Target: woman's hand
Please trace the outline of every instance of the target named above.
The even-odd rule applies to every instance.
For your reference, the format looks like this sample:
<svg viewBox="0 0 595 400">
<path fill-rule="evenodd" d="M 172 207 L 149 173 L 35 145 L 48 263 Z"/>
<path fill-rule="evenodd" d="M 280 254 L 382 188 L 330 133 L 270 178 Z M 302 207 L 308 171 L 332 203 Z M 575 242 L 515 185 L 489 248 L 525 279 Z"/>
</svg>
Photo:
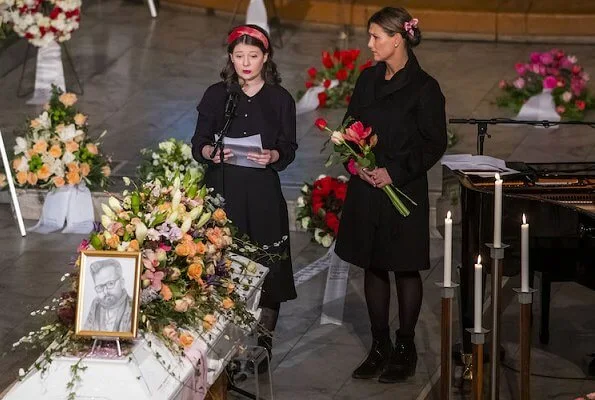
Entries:
<svg viewBox="0 0 595 400">
<path fill-rule="evenodd" d="M 220 155 L 220 151 L 218 150 L 214 157 L 211 160 L 211 155 L 214 149 L 214 146 L 210 145 L 205 145 L 202 149 L 202 155 L 205 159 L 210 160 L 214 163 L 216 163 L 217 164 L 221 162 Z M 230 149 L 224 148 L 223 154 L 224 158 L 224 162 L 229 160 L 230 158 L 234 156 Z"/>
<path fill-rule="evenodd" d="M 386 168 L 376 168 L 368 173 L 372 181 L 374 186 L 378 188 L 382 188 L 385 186 L 392 184 L 392 180 Z"/>
<path fill-rule="evenodd" d="M 357 171 L 357 175 L 363 180 L 373 186 L 375 186 L 374 182 L 369 174 L 369 170 L 367 168 L 363 168 L 358 165 L 360 164 L 355 163 L 355 167 Z"/>
<path fill-rule="evenodd" d="M 257 163 L 265 166 L 274 163 L 279 160 L 279 153 L 277 150 L 273 150 L 263 149 L 261 153 L 256 153 L 252 152 L 247 154 L 247 159 Z"/>
</svg>

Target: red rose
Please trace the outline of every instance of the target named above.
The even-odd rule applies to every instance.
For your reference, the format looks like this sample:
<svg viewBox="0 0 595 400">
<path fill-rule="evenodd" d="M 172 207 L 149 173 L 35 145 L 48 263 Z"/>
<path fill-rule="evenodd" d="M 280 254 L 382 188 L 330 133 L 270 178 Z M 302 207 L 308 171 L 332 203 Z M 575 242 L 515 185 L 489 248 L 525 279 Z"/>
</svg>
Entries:
<svg viewBox="0 0 595 400">
<path fill-rule="evenodd" d="M 60 14 L 62 11 L 59 7 L 55 7 L 51 12 L 49 16 L 49 18 L 53 20 L 57 18 Z"/>
<path fill-rule="evenodd" d="M 351 95 L 346 95 L 345 100 L 347 103 L 348 104 L 350 103 L 351 99 Z"/>
<path fill-rule="evenodd" d="M 328 124 L 326 120 L 322 118 L 317 118 L 315 122 L 315 126 L 321 130 L 324 130 L 327 126 Z"/>
<path fill-rule="evenodd" d="M 324 177 L 314 182 L 314 190 L 321 194 L 320 195 L 325 197 L 329 195 L 331 192 L 333 188 L 333 178 L 331 177 Z"/>
<path fill-rule="evenodd" d="M 323 86 L 326 88 L 329 88 L 331 84 L 331 81 L 329 79 L 325 79 L 323 82 Z"/>
<path fill-rule="evenodd" d="M 313 195 L 312 204 L 312 210 L 315 215 L 317 215 L 319 211 L 322 207 L 323 206 L 323 202 L 322 199 L 316 199 L 316 202 Z"/>
<path fill-rule="evenodd" d="M 340 81 L 343 81 L 347 79 L 348 75 L 347 71 L 346 70 L 342 68 L 343 69 L 339 69 L 336 74 L 336 78 Z"/>
<path fill-rule="evenodd" d="M 310 88 L 313 87 L 313 82 L 309 81 L 305 82 L 305 84 L 306 88 Z"/>
<path fill-rule="evenodd" d="M 350 49 L 351 55 L 351 57 L 354 62 L 359 56 L 360 52 L 360 50 L 358 49 L 352 49 L 351 51 Z"/>
<path fill-rule="evenodd" d="M 586 107 L 586 102 L 582 100 L 576 100 L 575 104 L 577 108 L 581 111 L 584 111 Z"/>
<path fill-rule="evenodd" d="M 359 68 L 360 71 L 362 71 L 372 66 L 372 62 L 373 61 L 370 60 L 366 61 L 366 63 L 362 64 Z"/>
<path fill-rule="evenodd" d="M 353 63 L 350 63 L 346 65 L 346 68 L 350 71 L 354 70 L 355 66 Z"/>
<path fill-rule="evenodd" d="M 347 184 L 342 182 L 339 182 L 335 188 L 334 190 L 335 196 L 338 200 L 344 201 L 346 197 L 347 188 Z"/>
<path fill-rule="evenodd" d="M 335 235 L 337 235 L 339 227 L 339 219 L 336 214 L 335 214 L 331 212 L 327 212 L 325 216 L 325 224 L 333 231 Z"/>
<path fill-rule="evenodd" d="M 337 60 L 338 61 L 342 60 L 341 59 L 342 52 L 338 50 L 335 50 L 333 54 L 333 58 Z"/>
<path fill-rule="evenodd" d="M 320 107 L 325 107 L 327 102 L 328 96 L 326 92 L 323 92 L 318 94 L 319 106 Z"/>
<path fill-rule="evenodd" d="M 327 68 L 332 68 L 334 65 L 334 63 L 329 53 L 330 52 L 324 51 L 322 53 L 322 64 Z"/>
<path fill-rule="evenodd" d="M 313 67 L 312 67 L 308 69 L 307 72 L 310 77 L 310 78 L 314 79 L 316 77 L 317 73 L 317 69 Z"/>
<path fill-rule="evenodd" d="M 345 66 L 352 63 L 353 61 L 350 51 L 343 51 L 340 56 L 341 60 L 341 63 Z"/>
</svg>

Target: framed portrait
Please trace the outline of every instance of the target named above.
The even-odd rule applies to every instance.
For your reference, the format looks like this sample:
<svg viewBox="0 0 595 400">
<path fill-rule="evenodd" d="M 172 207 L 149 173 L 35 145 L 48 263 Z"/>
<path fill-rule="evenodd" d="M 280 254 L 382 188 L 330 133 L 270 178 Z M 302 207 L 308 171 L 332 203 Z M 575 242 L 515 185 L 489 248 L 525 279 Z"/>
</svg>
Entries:
<svg viewBox="0 0 595 400">
<path fill-rule="evenodd" d="M 137 334 L 141 264 L 141 252 L 95 251 L 83 251 L 81 256 L 75 329 L 76 336 L 101 337 L 135 338 Z"/>
</svg>

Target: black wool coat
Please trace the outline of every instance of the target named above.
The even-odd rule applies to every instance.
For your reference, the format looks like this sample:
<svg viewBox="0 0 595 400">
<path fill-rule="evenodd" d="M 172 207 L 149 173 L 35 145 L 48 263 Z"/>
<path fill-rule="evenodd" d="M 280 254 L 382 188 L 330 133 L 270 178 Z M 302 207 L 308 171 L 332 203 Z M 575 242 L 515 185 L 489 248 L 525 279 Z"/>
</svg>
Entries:
<svg viewBox="0 0 595 400">
<path fill-rule="evenodd" d="M 363 71 L 357 82 L 346 116 L 360 121 L 378 135 L 378 143 L 374 150 L 378 167 L 385 167 L 396 186 L 416 202 L 417 207 L 404 200 L 411 212 L 407 217 L 401 216 L 383 191 L 354 176 L 350 180 L 341 219 L 335 250 L 338 256 L 346 261 L 363 268 L 374 268 L 392 271 L 417 271 L 429 268 L 429 209 L 427 171 L 442 157 L 447 145 L 445 99 L 436 80 L 422 70 L 413 52 L 409 51 L 409 57 L 405 67 L 396 73 L 391 80 L 385 80 L 386 65 L 382 62 Z"/>
</svg>

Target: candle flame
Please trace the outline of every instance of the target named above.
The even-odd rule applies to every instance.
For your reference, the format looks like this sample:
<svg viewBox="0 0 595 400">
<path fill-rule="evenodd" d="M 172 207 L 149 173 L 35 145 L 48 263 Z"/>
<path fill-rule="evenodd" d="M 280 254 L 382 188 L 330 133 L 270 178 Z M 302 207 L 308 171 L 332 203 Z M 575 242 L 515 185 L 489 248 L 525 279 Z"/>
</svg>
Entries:
<svg viewBox="0 0 595 400">
<path fill-rule="evenodd" d="M 528 223 L 526 221 L 526 217 L 524 213 L 523 214 L 522 218 L 523 224 L 524 224 Z"/>
<path fill-rule="evenodd" d="M 448 211 L 447 214 L 447 219 L 451 219 L 451 211 Z"/>
<path fill-rule="evenodd" d="M 481 264 L 481 255 L 478 255 L 477 262 L 477 264 Z"/>
<path fill-rule="evenodd" d="M 501 180 L 500 175 L 501 174 L 497 173 L 495 175 L 495 179 L 497 180 Z"/>
</svg>

